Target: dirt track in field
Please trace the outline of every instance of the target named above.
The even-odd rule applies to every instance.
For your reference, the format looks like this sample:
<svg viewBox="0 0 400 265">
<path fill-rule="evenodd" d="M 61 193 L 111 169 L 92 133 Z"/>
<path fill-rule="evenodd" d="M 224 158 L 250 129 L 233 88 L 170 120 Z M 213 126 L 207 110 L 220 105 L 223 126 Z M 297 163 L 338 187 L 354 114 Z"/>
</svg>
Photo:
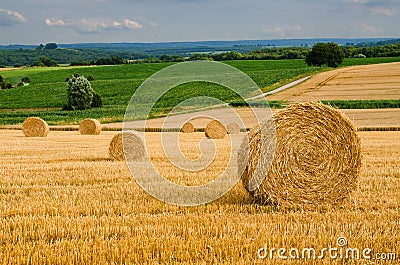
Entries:
<svg viewBox="0 0 400 265">
<path fill-rule="evenodd" d="M 314 101 L 323 100 L 371 100 L 400 99 L 400 62 L 392 63 L 369 65 L 349 67 L 338 69 L 332 71 L 321 73 L 295 87 L 267 97 L 268 100 L 286 100 L 292 102 Z"/>
</svg>

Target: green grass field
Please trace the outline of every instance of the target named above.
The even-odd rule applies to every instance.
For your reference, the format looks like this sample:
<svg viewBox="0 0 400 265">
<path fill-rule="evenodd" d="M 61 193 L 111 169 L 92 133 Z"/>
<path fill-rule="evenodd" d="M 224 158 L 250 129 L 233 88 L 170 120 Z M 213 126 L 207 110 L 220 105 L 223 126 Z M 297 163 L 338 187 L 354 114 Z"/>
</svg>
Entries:
<svg viewBox="0 0 400 265">
<path fill-rule="evenodd" d="M 173 63 L 156 63 L 154 64 L 136 64 L 112 66 L 35 68 L 27 68 L 10 71 L 5 71 L 0 73 L 4 80 L 15 85 L 24 77 L 28 77 L 31 81 L 29 86 L 15 88 L 8 90 L 0 90 L 0 125 L 22 123 L 28 116 L 39 116 L 43 118 L 50 124 L 76 124 L 83 119 L 89 117 L 98 119 L 103 123 L 122 122 L 126 107 L 134 92 L 144 80 L 163 68 L 167 67 Z M 251 77 L 260 88 L 265 92 L 304 76 L 310 75 L 318 72 L 327 70 L 330 68 L 308 67 L 303 60 L 281 60 L 267 61 L 230 61 L 226 63 L 239 69 Z M 226 102 L 237 100 L 237 95 L 224 87 L 209 83 L 193 82 L 172 89 L 159 100 L 151 113 L 152 117 L 157 117 L 166 113 L 183 100 L 196 96 L 206 96 L 215 97 Z M 61 111 L 62 106 L 66 104 L 67 96 L 66 92 L 67 86 L 65 80 L 74 73 L 78 73 L 87 76 L 91 75 L 96 79 L 91 82 L 93 89 L 101 95 L 104 104 L 103 108 L 80 111 Z M 400 58 L 373 58 L 369 59 L 349 59 L 344 62 L 344 66 L 400 61 Z"/>
</svg>

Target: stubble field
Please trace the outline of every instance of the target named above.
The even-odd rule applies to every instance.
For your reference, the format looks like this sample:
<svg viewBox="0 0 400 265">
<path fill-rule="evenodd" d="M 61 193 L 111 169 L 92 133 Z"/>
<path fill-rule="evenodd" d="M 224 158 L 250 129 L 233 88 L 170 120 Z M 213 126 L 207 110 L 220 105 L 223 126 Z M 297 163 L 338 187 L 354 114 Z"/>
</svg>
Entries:
<svg viewBox="0 0 400 265">
<path fill-rule="evenodd" d="M 353 194 L 350 202 L 342 207 L 334 208 L 317 207 L 313 210 L 291 209 L 278 209 L 253 203 L 240 184 L 220 199 L 209 204 L 195 207 L 181 207 L 169 205 L 152 198 L 136 184 L 124 162 L 112 162 L 108 156 L 108 145 L 114 133 L 104 132 L 98 136 L 82 136 L 75 132 L 51 132 L 47 138 L 39 139 L 25 138 L 21 131 L 2 130 L 0 140 L 0 179 L 0 263 L 7 264 L 249 264 L 397 264 L 399 258 L 400 224 L 399 206 L 400 202 L 400 132 L 359 132 L 362 142 L 363 164 L 358 190 Z M 325 255 L 324 259 L 279 259 L 275 251 L 274 258 L 259 259 L 257 252 L 262 247 L 296 249 L 314 248 L 318 251 L 329 246 L 336 247 L 339 236 L 348 239 L 348 247 L 361 249 L 370 248 L 372 259 L 380 253 L 393 258 L 390 253 L 397 253 L 397 260 L 361 260 L 341 258 L 332 259 Z M 197 185 L 213 179 L 226 164 L 230 148 L 229 137 L 216 141 L 218 155 L 211 167 L 200 174 L 196 178 L 178 170 L 172 170 L 160 149 L 159 133 L 147 133 L 151 158 L 160 171 L 176 182 Z M 205 137 L 203 133 L 180 134 L 181 151 L 191 159 L 195 159 L 199 156 L 198 142 Z"/>
<path fill-rule="evenodd" d="M 294 88 L 266 97 L 270 100 L 285 100 L 293 102 L 329 100 L 374 100 L 399 99 L 400 91 L 399 83 L 400 81 L 400 63 L 396 62 L 392 63 L 347 67 L 321 73 L 314 76 L 310 79 Z"/>
</svg>

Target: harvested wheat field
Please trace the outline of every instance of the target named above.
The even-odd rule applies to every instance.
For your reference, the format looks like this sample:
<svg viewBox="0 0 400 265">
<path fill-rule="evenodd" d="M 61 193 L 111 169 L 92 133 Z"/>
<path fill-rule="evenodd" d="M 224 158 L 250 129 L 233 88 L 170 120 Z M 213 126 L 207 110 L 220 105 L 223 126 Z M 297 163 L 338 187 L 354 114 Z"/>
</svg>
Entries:
<svg viewBox="0 0 400 265">
<path fill-rule="evenodd" d="M 21 131 L 2 130 L 0 140 L 0 264 L 272 264 L 397 264 L 400 253 L 399 245 L 400 237 L 400 132 L 361 132 L 363 163 L 358 187 L 350 203 L 337 208 L 317 207 L 306 212 L 299 208 L 280 209 L 254 203 L 240 183 L 222 198 L 210 204 L 194 207 L 181 207 L 165 204 L 153 198 L 140 188 L 131 177 L 125 162 L 109 160 L 108 147 L 114 132 L 105 132 L 91 139 L 76 132 L 51 132 L 47 138 L 26 138 Z M 198 176 L 189 175 L 167 165 L 168 161 L 159 147 L 159 133 L 146 133 L 146 140 L 150 148 L 151 159 L 170 180 L 180 183 L 197 185 L 214 178 L 226 165 L 230 148 L 230 136 L 215 140 L 217 155 L 215 161 Z M 204 133 L 179 134 L 181 151 L 190 159 L 196 159 L 200 154 L 198 143 L 205 138 Z M 321 259 L 317 258 L 324 248 L 337 247 L 339 242 L 344 255 L 330 258 L 328 253 Z M 294 257 L 284 260 L 278 257 L 276 249 L 270 258 L 269 251 L 273 249 L 286 248 Z M 308 262 L 303 257 L 308 258 L 309 247 L 317 251 L 315 258 L 311 251 Z M 346 259 L 346 248 L 351 248 L 351 256 Z M 362 253 L 364 249 L 372 249 L 365 257 Z M 361 261 L 357 260 L 356 249 L 360 251 Z M 377 261 L 376 257 L 385 257 L 386 261 Z M 299 258 L 296 253 L 294 249 L 299 249 Z"/>
<path fill-rule="evenodd" d="M 390 63 L 370 65 L 358 66 L 342 68 L 327 72 L 321 73 L 304 82 L 295 87 L 267 97 L 268 100 L 285 100 L 293 102 L 329 100 L 372 100 L 399 99 L 400 91 L 400 63 Z"/>
</svg>

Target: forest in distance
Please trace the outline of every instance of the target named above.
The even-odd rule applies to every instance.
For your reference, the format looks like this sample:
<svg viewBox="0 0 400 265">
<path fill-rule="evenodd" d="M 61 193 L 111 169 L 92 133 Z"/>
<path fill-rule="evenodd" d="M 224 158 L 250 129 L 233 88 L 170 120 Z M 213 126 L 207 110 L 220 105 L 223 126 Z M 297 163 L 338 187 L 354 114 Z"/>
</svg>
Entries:
<svg viewBox="0 0 400 265">
<path fill-rule="evenodd" d="M 230 60 L 265 60 L 288 59 L 304 59 L 314 43 L 331 41 L 339 44 L 343 50 L 345 57 L 350 58 L 365 57 L 369 58 L 376 57 L 393 57 L 400 56 L 400 39 L 316 39 L 304 40 L 247 41 L 225 42 L 149 43 L 120 43 L 62 44 L 49 43 L 45 45 L 41 44 L 37 46 L 29 45 L 16 45 L 0 46 L 0 67 L 40 66 L 73 65 L 100 65 L 147 62 L 176 62 L 190 60 L 213 60 L 217 61 Z"/>
</svg>

